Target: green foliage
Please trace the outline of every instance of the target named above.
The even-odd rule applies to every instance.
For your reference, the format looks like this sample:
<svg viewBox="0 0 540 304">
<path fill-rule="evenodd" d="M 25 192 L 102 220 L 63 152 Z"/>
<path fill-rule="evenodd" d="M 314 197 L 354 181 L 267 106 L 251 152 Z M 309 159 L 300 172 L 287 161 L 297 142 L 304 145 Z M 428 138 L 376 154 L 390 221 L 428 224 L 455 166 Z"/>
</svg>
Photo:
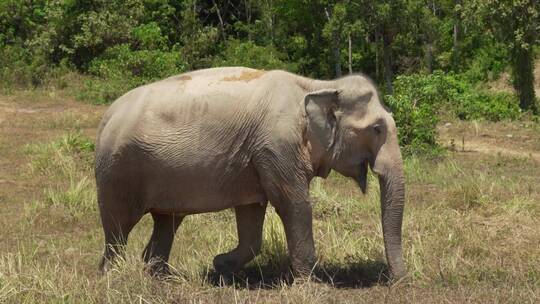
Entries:
<svg viewBox="0 0 540 304">
<path fill-rule="evenodd" d="M 418 104 L 409 96 L 396 94 L 386 96 L 385 100 L 387 104 L 391 109 L 398 129 L 400 145 L 404 148 L 405 154 L 424 153 L 438 152 L 438 146 L 436 142 L 436 125 L 439 120 L 432 106 L 424 103 Z"/>
<path fill-rule="evenodd" d="M 0 3 L 0 48 L 3 46 L 8 44 L 21 43 L 31 38 L 35 33 L 40 23 L 44 22 L 46 13 L 44 9 L 47 1 L 43 0 L 34 1 L 30 4 L 24 1 L 14 0 L 2 0 Z"/>
<path fill-rule="evenodd" d="M 8 92 L 14 88 L 19 89 L 30 88 L 49 85 L 52 82 L 59 82 L 63 76 L 74 70 L 67 60 L 62 60 L 59 64 L 51 66 L 43 56 L 32 54 L 32 51 L 18 45 L 8 45 L 0 49 L 0 91 Z"/>
<path fill-rule="evenodd" d="M 42 86 L 59 87 L 82 99 L 97 103 L 108 103 L 137 86 L 185 71 L 220 66 L 246 66 L 262 69 L 284 69 L 314 78 L 330 79 L 339 76 L 349 69 L 353 72 L 360 71 L 369 75 L 390 93 L 395 91 L 395 95 L 386 98 L 393 109 L 401 129 L 402 143 L 418 148 L 435 146 L 434 126 L 439 115 L 451 115 L 464 119 L 500 120 L 518 118 L 517 100 L 509 94 L 496 94 L 479 90 L 479 83 L 495 79 L 502 71 L 510 70 L 521 108 L 535 111 L 533 62 L 537 55 L 539 2 L 535 0 L 490 0 L 452 1 L 448 0 L 348 1 L 313 0 L 245 1 L 160 0 L 30 1 L 2 0 L 0 4 L 0 89 L 5 92 L 15 88 Z M 81 74 L 81 78 L 71 76 Z"/>
<path fill-rule="evenodd" d="M 394 94 L 386 96 L 385 100 L 392 111 L 398 128 L 400 144 L 404 147 L 408 153 L 423 153 L 432 151 L 437 153 L 436 132 L 436 127 L 439 120 L 438 113 L 438 109 L 442 103 L 447 103 L 459 88 L 452 86 L 454 90 L 449 90 L 449 86 L 443 74 L 436 73 L 432 75 L 416 74 L 405 76 L 399 76 L 394 83 Z"/>
<path fill-rule="evenodd" d="M 483 119 L 493 121 L 497 121 L 507 119 L 515 119 L 519 117 L 520 113 L 519 107 L 515 99 L 511 94 L 503 93 L 493 93 L 481 90 L 474 86 L 461 75 L 450 74 L 446 74 L 441 71 L 436 71 L 432 74 L 414 74 L 406 76 L 399 76 L 395 82 L 395 92 L 396 98 L 400 98 L 404 97 L 419 106 L 425 104 L 433 108 L 435 114 L 441 115 L 444 113 L 449 114 L 461 119 Z"/>
<path fill-rule="evenodd" d="M 71 154 L 82 153 L 94 152 L 95 148 L 95 145 L 91 139 L 79 132 L 75 132 L 71 133 L 66 134 L 58 140 L 53 143 L 54 147 L 57 149 L 61 149 L 66 152 Z"/>
<path fill-rule="evenodd" d="M 216 26 L 206 25 L 202 23 L 196 10 L 196 0 L 186 0 L 182 5 L 180 28 L 181 28 L 178 39 L 175 45 L 180 50 L 183 55 L 188 68 L 191 70 L 206 68 L 212 65 L 214 55 L 217 51 L 218 31 Z"/>
<path fill-rule="evenodd" d="M 473 21 L 482 24 L 491 31 L 496 39 L 506 47 L 511 57 L 509 61 L 511 66 L 513 84 L 518 96 L 520 108 L 536 113 L 538 109 L 536 105 L 536 99 L 534 85 L 534 54 L 533 49 L 540 41 L 538 34 L 539 27 L 537 22 L 540 18 L 540 2 L 536 0 L 476 0 L 466 2 L 465 11 Z"/>
<path fill-rule="evenodd" d="M 489 93 L 477 89 L 461 77 L 451 74 L 446 74 L 440 71 L 436 71 L 432 74 L 414 74 L 406 76 L 399 76 L 394 83 L 395 87 L 394 95 L 386 96 L 385 100 L 394 114 L 394 118 L 398 127 L 400 142 L 409 152 L 428 152 L 433 149 L 437 150 L 436 135 L 436 127 L 440 116 L 449 115 L 462 119 L 481 119 L 495 121 L 518 118 L 521 112 L 514 96 L 507 93 Z"/>
<path fill-rule="evenodd" d="M 180 53 L 174 51 L 168 52 L 156 50 L 141 50 L 133 51 L 128 44 L 122 44 L 110 48 L 101 56 L 93 60 L 90 65 L 89 72 L 97 76 L 105 78 L 115 78 L 119 77 L 138 78 L 144 82 L 155 80 L 178 73 L 184 69 L 184 65 Z"/>
<path fill-rule="evenodd" d="M 468 88 L 469 84 L 458 80 L 457 78 L 450 74 L 446 74 L 441 71 L 436 71 L 432 74 L 415 74 L 398 76 L 394 83 L 396 95 L 405 95 L 414 100 L 418 103 L 427 104 L 431 106 L 435 105 L 439 106 L 453 101 L 456 95 L 462 94 Z"/>
<path fill-rule="evenodd" d="M 33 73 L 31 63 L 31 55 L 28 51 L 21 47 L 8 45 L 0 49 L 0 79 L 1 77 L 0 85 L 3 90 L 8 89 L 11 87 L 19 87 L 30 86 L 33 82 Z"/>
<path fill-rule="evenodd" d="M 271 46 L 256 46 L 252 41 L 243 42 L 236 40 L 229 40 L 226 46 L 221 57 L 214 62 L 214 66 L 246 66 L 254 68 L 269 70 L 274 69 L 283 69 L 291 71 L 295 71 L 296 69 L 295 65 L 289 64 L 286 63 L 284 55 Z"/>
<path fill-rule="evenodd" d="M 185 64 L 182 59 L 180 52 L 176 51 L 142 50 L 133 51 L 128 44 L 122 44 L 110 48 L 100 57 L 93 60 L 90 64 L 89 72 L 93 74 L 95 77 L 87 81 L 84 91 L 80 93 L 80 98 L 96 103 L 106 103 L 112 101 L 134 87 L 169 76 L 183 72 L 185 69 Z"/>
<path fill-rule="evenodd" d="M 155 49 L 161 49 L 165 48 L 166 44 L 166 38 L 162 34 L 161 30 L 159 26 L 156 22 L 149 22 L 151 23 L 141 25 L 133 29 L 132 35 L 135 40 L 137 45 L 139 49 L 146 49 L 150 50 Z"/>
<path fill-rule="evenodd" d="M 502 44 L 491 41 L 487 42 L 481 47 L 474 51 L 474 53 L 469 64 L 469 68 L 463 73 L 469 82 L 476 83 L 476 82 L 494 80 L 503 72 L 508 64 L 508 51 Z"/>
<path fill-rule="evenodd" d="M 508 93 L 493 93 L 469 91 L 461 97 L 461 101 L 455 111 L 457 116 L 461 119 L 467 120 L 478 119 L 483 119 L 491 121 L 497 121 L 511 119 L 516 119 L 520 117 L 521 111 L 518 105 L 517 97 Z"/>
</svg>

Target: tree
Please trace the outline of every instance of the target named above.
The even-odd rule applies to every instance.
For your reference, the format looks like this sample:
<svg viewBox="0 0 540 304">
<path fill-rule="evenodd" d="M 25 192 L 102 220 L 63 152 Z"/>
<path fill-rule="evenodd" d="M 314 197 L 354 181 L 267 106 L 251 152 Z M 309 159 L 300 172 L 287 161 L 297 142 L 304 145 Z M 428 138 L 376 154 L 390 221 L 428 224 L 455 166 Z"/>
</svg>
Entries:
<svg viewBox="0 0 540 304">
<path fill-rule="evenodd" d="M 540 24 L 540 4 L 538 0 L 476 0 L 466 2 L 466 14 L 468 14 L 468 19 L 474 22 L 481 22 L 487 25 L 495 37 L 500 41 L 505 44 L 509 51 L 513 84 L 518 96 L 521 110 L 531 110 L 534 114 L 538 112 L 534 87 L 534 76 L 533 72 L 534 64 L 534 55 L 533 46 L 538 44 L 538 35 Z"/>
<path fill-rule="evenodd" d="M 212 61 L 213 49 L 218 39 L 218 31 L 215 27 L 204 25 L 199 18 L 199 10 L 200 8 L 196 0 L 186 0 L 184 4 L 181 15 L 179 48 L 184 58 L 191 70 L 208 67 L 211 65 Z"/>
<path fill-rule="evenodd" d="M 330 43 L 330 47 L 332 50 L 332 59 L 334 66 L 335 77 L 342 77 L 341 60 L 341 56 L 340 52 L 341 46 L 341 33 L 343 32 L 346 14 L 346 9 L 345 4 L 339 3 L 332 6 L 328 6 L 324 8 L 325 15 L 327 19 L 327 23 L 325 25 L 323 29 L 323 35 Z"/>
</svg>

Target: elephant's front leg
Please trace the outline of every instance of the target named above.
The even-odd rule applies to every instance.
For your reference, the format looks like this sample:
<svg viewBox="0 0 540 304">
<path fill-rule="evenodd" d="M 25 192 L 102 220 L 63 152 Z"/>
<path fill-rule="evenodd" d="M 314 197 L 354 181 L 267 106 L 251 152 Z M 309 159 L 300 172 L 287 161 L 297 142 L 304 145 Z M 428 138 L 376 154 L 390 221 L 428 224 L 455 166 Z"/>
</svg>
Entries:
<svg viewBox="0 0 540 304">
<path fill-rule="evenodd" d="M 266 203 L 257 203 L 253 204 L 240 206 L 235 207 L 235 211 L 239 243 L 237 247 L 230 252 L 218 255 L 215 257 L 213 263 L 216 270 L 220 273 L 229 273 L 237 271 L 254 258 L 260 251 L 262 240 L 262 233 L 264 218 L 265 217 Z"/>
<path fill-rule="evenodd" d="M 278 204 L 274 204 L 276 210 L 282 221 L 285 229 L 287 244 L 293 270 L 295 276 L 306 277 L 312 274 L 316 261 L 315 251 L 312 228 L 312 206 L 308 199 L 297 201 L 283 201 Z"/>
<path fill-rule="evenodd" d="M 297 277 L 308 277 L 312 275 L 316 262 L 315 250 L 312 227 L 312 207 L 309 196 L 309 184 L 311 172 L 311 167 L 306 161 L 307 157 L 301 157 L 271 150 L 273 152 L 263 155 L 257 162 L 257 168 L 266 196 L 275 208 L 284 226 L 289 254 L 293 270 L 293 275 Z M 296 164 L 295 167 L 289 168 L 285 164 Z M 294 143 L 287 148 L 294 150 Z"/>
</svg>

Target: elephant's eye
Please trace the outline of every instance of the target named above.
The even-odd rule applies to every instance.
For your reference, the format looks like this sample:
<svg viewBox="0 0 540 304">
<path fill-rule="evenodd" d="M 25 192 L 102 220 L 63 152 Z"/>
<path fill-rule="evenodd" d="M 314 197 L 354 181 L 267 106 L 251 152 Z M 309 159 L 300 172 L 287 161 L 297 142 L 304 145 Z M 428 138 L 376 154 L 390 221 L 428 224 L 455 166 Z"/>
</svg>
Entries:
<svg viewBox="0 0 540 304">
<path fill-rule="evenodd" d="M 381 126 L 378 124 L 376 124 L 372 126 L 373 129 L 377 135 L 381 133 Z"/>
</svg>

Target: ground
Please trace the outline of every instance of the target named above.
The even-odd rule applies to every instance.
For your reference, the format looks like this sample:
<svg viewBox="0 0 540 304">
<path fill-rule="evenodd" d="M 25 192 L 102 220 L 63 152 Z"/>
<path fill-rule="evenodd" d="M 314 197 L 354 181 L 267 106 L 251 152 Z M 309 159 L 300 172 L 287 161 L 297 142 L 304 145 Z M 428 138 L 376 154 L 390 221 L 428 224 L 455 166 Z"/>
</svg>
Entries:
<svg viewBox="0 0 540 304">
<path fill-rule="evenodd" d="M 51 302 L 120 303 L 125 302 L 156 303 L 246 303 L 250 302 L 333 303 L 540 303 L 540 160 L 540 123 L 527 120 L 500 123 L 445 121 L 439 127 L 440 143 L 448 148 L 446 155 L 428 160 L 409 156 L 405 161 L 407 185 L 406 212 L 404 222 L 404 253 L 409 275 L 406 280 L 389 286 L 384 279 L 385 266 L 380 221 L 377 183 L 371 176 L 368 194 L 363 196 L 353 183 L 333 173 L 327 180 L 317 179 L 311 184 L 314 200 L 314 228 L 319 264 L 316 272 L 323 281 L 287 284 L 279 280 L 287 265 L 282 228 L 273 210 L 268 210 L 264 231 L 263 253 L 231 282 L 221 284 L 211 267 L 212 256 L 234 247 L 236 240 L 233 212 L 229 211 L 187 217 L 176 238 L 170 263 L 179 275 L 168 280 L 154 280 L 144 272 L 140 256 L 151 231 L 151 219 L 146 216 L 130 235 L 126 259 L 105 276 L 98 275 L 97 266 L 103 247 L 103 237 L 97 210 L 92 168 L 93 141 L 99 120 L 106 107 L 83 104 L 49 92 L 31 91 L 0 97 L 0 302 L 19 303 Z"/>
</svg>

